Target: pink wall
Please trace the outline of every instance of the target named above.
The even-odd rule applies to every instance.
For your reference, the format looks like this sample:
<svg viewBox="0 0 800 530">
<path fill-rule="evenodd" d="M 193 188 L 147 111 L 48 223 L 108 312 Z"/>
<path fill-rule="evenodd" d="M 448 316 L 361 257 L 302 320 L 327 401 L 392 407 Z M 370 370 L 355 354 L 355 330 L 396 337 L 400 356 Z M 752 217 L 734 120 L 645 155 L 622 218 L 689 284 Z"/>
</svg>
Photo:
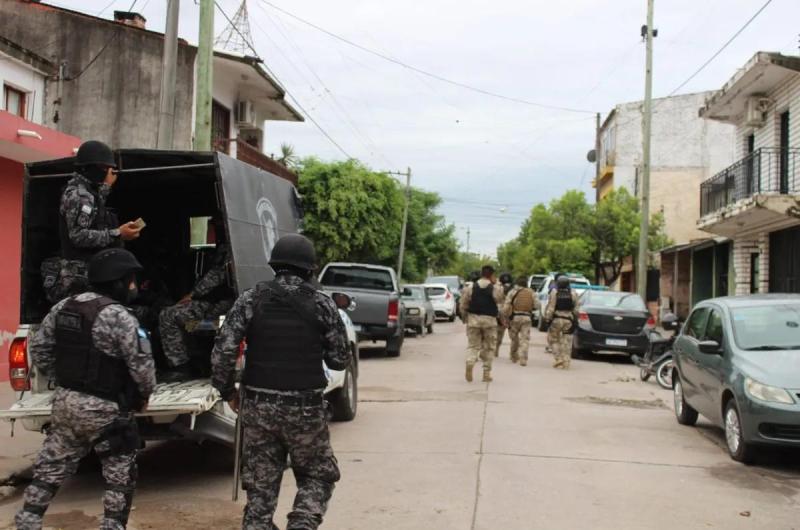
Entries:
<svg viewBox="0 0 800 530">
<path fill-rule="evenodd" d="M 8 349 L 16 331 L 19 322 L 21 229 L 23 167 L 21 163 L 0 157 L 0 254 L 2 258 L 0 265 L 0 381 L 8 381 Z"/>
</svg>

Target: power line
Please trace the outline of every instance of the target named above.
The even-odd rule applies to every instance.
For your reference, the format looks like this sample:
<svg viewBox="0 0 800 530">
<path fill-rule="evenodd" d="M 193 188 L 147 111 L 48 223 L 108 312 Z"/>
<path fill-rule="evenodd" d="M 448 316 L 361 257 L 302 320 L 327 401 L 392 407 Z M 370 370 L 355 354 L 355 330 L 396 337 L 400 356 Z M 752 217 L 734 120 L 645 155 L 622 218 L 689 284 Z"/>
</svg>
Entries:
<svg viewBox="0 0 800 530">
<path fill-rule="evenodd" d="M 727 41 L 704 63 L 690 76 L 682 83 L 676 87 L 673 91 L 669 93 L 668 97 L 673 95 L 686 85 L 695 77 L 718 56 L 760 15 L 773 0 L 767 0 L 755 14 L 751 16 L 749 20 Z"/>
<path fill-rule="evenodd" d="M 350 40 L 302 18 L 277 6 L 266 0 L 260 0 L 265 4 L 282 13 L 337 40 L 392 63 L 445 83 L 488 96 L 530 106 L 548 109 L 579 113 L 595 114 L 595 111 L 540 103 L 498 93 L 480 88 L 447 78 L 415 66 L 411 65 L 393 57 L 367 47 Z"/>
<path fill-rule="evenodd" d="M 100 50 L 80 71 L 77 75 L 70 77 L 64 80 L 71 81 L 78 80 L 96 61 L 104 52 L 112 42 L 114 42 L 118 39 L 120 35 L 122 30 L 120 28 L 116 28 L 116 30 L 113 36 L 109 38 Z M 134 0 L 131 5 L 128 9 L 128 13 L 132 11 L 138 0 Z"/>
<path fill-rule="evenodd" d="M 290 97 L 294 103 L 300 110 L 331 143 L 342 153 L 349 159 L 354 158 L 338 143 L 332 137 L 311 115 L 302 105 L 298 100 L 283 87 L 282 87 L 286 96 Z M 215 5 L 228 21 L 246 42 L 245 36 L 240 33 L 238 29 L 233 26 L 232 21 L 225 11 L 222 8 L 219 3 L 215 1 Z M 277 76 L 264 64 L 265 69 L 268 71 L 279 84 Z M 255 48 L 249 42 L 248 45 L 257 57 L 261 57 Z"/>
</svg>

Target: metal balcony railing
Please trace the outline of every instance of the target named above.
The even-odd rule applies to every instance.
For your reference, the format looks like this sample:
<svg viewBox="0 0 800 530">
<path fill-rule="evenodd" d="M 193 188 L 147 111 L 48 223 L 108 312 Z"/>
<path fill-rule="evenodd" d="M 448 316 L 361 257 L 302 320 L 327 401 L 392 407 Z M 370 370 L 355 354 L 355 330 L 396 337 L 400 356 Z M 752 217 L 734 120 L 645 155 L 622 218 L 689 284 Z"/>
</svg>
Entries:
<svg viewBox="0 0 800 530">
<path fill-rule="evenodd" d="M 800 193 L 800 148 L 760 148 L 704 182 L 700 185 L 700 217 L 722 209 L 741 200 L 760 193 L 789 194 Z"/>
</svg>

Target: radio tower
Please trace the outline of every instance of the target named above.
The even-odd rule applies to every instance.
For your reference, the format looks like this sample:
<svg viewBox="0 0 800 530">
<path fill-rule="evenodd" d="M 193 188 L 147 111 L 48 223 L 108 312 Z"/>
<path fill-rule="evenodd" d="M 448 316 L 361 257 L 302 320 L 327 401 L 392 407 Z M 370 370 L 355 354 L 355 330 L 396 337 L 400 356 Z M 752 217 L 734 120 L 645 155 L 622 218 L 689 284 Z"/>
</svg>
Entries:
<svg viewBox="0 0 800 530">
<path fill-rule="evenodd" d="M 250 27 L 246 0 L 243 1 L 228 25 L 217 38 L 214 43 L 214 47 L 237 53 L 244 55 L 251 55 L 256 53 L 253 44 Z"/>
</svg>

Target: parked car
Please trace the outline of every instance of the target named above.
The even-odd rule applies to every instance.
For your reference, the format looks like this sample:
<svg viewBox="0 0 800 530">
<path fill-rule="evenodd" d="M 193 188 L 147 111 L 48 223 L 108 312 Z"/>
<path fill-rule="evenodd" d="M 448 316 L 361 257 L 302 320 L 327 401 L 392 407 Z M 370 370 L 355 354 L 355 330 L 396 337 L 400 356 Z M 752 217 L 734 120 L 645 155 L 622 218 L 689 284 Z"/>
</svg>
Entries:
<svg viewBox="0 0 800 530">
<path fill-rule="evenodd" d="M 389 357 L 396 357 L 400 355 L 404 338 L 405 320 L 405 311 L 400 295 L 399 286 L 395 271 L 390 267 L 358 263 L 329 263 L 322 270 L 319 276 L 319 281 L 325 290 L 341 292 L 350 296 L 355 302 L 355 308 L 350 314 L 360 340 L 386 341 L 386 352 Z"/>
<path fill-rule="evenodd" d="M 461 290 L 463 289 L 464 285 L 462 278 L 456 275 L 451 275 L 447 276 L 433 276 L 426 278 L 424 284 L 445 284 L 448 288 L 455 299 L 456 310 L 456 314 L 458 314 L 459 308 L 459 303 L 461 295 Z"/>
<path fill-rule="evenodd" d="M 538 292 L 545 281 L 549 276 L 546 274 L 534 274 L 529 277 L 528 281 L 528 285 L 534 292 Z"/>
<path fill-rule="evenodd" d="M 677 421 L 684 425 L 693 425 L 700 414 L 724 429 L 727 450 L 734 460 L 747 463 L 753 461 L 760 445 L 777 445 L 800 447 L 800 317 L 800 294 L 764 294 L 710 299 L 697 304 L 682 329 L 674 344 L 675 364 L 673 375 L 674 404 Z"/>
<path fill-rule="evenodd" d="M 425 284 L 425 288 L 435 311 L 435 316 L 439 318 L 445 318 L 452 323 L 457 315 L 457 304 L 455 295 L 451 292 L 446 284 Z"/>
<path fill-rule="evenodd" d="M 547 305 L 550 292 L 555 287 L 555 273 L 550 273 L 542 283 L 537 294 L 539 301 L 540 309 L 534 310 L 533 315 L 533 324 L 537 326 L 540 331 L 546 331 L 546 327 L 541 315 L 544 311 Z M 568 274 L 571 286 L 579 296 L 585 291 L 590 288 L 591 284 L 584 276 L 575 274 Z"/>
<path fill-rule="evenodd" d="M 430 298 L 426 290 L 424 285 L 405 285 L 402 291 L 402 297 L 406 312 L 405 327 L 415 330 L 418 336 L 424 336 L 426 331 L 432 334 L 435 320 L 435 311 Z"/>
<path fill-rule="evenodd" d="M 267 260 L 279 233 L 296 233 L 302 212 L 295 188 L 287 181 L 219 153 L 125 149 L 114 152 L 121 171 L 109 205 L 117 210 L 121 219 L 145 218 L 148 225 L 141 238 L 127 244 L 144 265 L 143 276 L 157 271 L 173 300 L 188 292 L 193 281 L 204 273 L 215 244 L 193 244 L 191 223 L 199 219 L 205 226 L 210 215 L 219 217 L 223 223 L 231 254 L 231 285 L 238 293 L 274 276 Z M 20 306 L 20 325 L 9 348 L 10 386 L 21 395 L 9 409 L 0 411 L 0 418 L 20 422 L 26 430 L 41 431 L 50 424 L 54 383 L 53 375 L 41 373 L 31 364 L 27 349 L 27 337 L 32 327 L 40 323 L 51 307 L 43 295 L 40 265 L 43 259 L 59 253 L 58 208 L 61 192 L 73 169 L 73 158 L 26 164 L 23 203 Z M 140 432 L 145 440 L 186 438 L 200 441 L 210 439 L 233 444 L 236 416 L 211 385 L 208 377 L 201 377 L 184 383 L 158 383 L 145 411 L 137 415 Z M 347 331 L 354 362 L 343 371 L 324 369 L 329 382 L 325 395 L 332 404 L 335 420 L 350 420 L 355 416 L 357 403 L 358 348 L 355 330 L 343 307 L 352 305 L 348 298 L 334 295 Z M 191 355 L 210 369 L 210 354 L 219 320 L 198 321 L 187 331 Z M 163 365 L 163 352 L 154 341 L 155 362 Z M 142 320 L 142 333 L 149 334 L 148 324 Z"/>
<path fill-rule="evenodd" d="M 579 358 L 591 352 L 603 350 L 633 354 L 642 356 L 647 352 L 649 345 L 649 333 L 656 325 L 655 319 L 649 312 L 643 300 L 638 294 L 626 292 L 585 290 L 579 299 L 579 316 L 575 333 L 573 334 L 572 357 Z"/>
</svg>

